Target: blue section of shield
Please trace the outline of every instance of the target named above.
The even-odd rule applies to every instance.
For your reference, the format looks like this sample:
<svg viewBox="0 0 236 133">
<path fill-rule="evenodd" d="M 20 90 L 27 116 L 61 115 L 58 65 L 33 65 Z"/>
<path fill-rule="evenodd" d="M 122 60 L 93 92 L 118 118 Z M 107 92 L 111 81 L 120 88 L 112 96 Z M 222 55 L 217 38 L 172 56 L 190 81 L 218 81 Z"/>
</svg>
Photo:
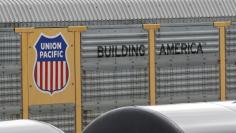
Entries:
<svg viewBox="0 0 236 133">
<path fill-rule="evenodd" d="M 40 37 L 38 41 L 35 46 L 35 47 L 37 51 L 37 61 L 66 61 L 66 56 L 65 56 L 67 45 L 61 34 L 53 38 L 47 38 L 46 36 L 42 35 Z"/>
</svg>

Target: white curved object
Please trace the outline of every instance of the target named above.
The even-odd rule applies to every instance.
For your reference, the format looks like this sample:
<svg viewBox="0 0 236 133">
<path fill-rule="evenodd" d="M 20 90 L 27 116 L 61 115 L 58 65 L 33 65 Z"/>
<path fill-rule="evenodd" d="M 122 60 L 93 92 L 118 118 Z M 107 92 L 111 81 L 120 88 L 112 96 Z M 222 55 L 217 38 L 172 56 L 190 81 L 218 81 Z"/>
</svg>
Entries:
<svg viewBox="0 0 236 133">
<path fill-rule="evenodd" d="M 177 124 L 184 132 L 189 133 L 236 133 L 236 103 L 233 101 L 227 101 L 225 102 L 208 102 L 204 103 L 182 104 L 166 105 L 158 106 L 148 106 L 144 107 L 144 105 L 142 108 L 155 111 L 156 112 L 158 112 L 162 114 L 170 120 Z"/>
<path fill-rule="evenodd" d="M 170 105 L 148 106 L 125 107 L 113 110 L 102 115 L 95 120 L 91 123 L 85 128 L 83 133 L 236 133 L 236 103 L 232 101 L 228 101 L 224 102 L 216 102 L 200 103 L 178 104 Z"/>
<path fill-rule="evenodd" d="M 0 133 L 64 133 L 63 131 L 49 124 L 42 122 L 31 120 L 14 120 L 12 121 L 4 121 L 0 122 Z"/>
</svg>

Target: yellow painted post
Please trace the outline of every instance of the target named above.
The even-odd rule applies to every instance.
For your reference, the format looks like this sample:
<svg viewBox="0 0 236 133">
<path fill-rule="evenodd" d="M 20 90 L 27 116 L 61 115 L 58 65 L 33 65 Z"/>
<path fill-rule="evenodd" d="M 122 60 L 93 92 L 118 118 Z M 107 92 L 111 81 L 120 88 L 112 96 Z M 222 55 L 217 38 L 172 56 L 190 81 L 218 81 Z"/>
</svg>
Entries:
<svg viewBox="0 0 236 133">
<path fill-rule="evenodd" d="M 155 42 L 156 38 L 155 36 L 156 30 L 160 28 L 160 24 L 144 24 L 144 29 L 148 30 L 149 34 L 149 91 L 150 99 L 149 97 L 150 103 L 150 105 L 155 105 L 156 103 L 156 80 L 155 63 Z"/>
<path fill-rule="evenodd" d="M 28 119 L 29 117 L 29 100 L 28 83 L 28 36 L 31 31 L 32 33 L 32 29 L 34 28 L 17 28 L 16 27 L 15 32 L 21 33 L 21 57 L 22 73 L 22 97 L 23 119 Z"/>
<path fill-rule="evenodd" d="M 69 31 L 74 32 L 75 46 L 75 64 L 75 78 L 76 86 L 75 84 L 76 90 L 75 88 L 76 92 L 76 133 L 82 133 L 82 103 L 81 88 L 82 90 L 81 83 L 81 58 L 80 54 L 81 40 L 81 32 L 83 32 L 87 30 L 87 27 L 83 26 L 72 26 L 68 28 Z"/>
<path fill-rule="evenodd" d="M 225 63 L 226 58 L 226 54 L 225 53 L 226 49 L 225 45 L 226 47 L 226 39 L 225 39 L 226 37 L 225 28 L 231 25 L 231 22 L 225 21 L 227 22 L 214 22 L 214 26 L 218 28 L 219 28 L 219 54 L 220 60 L 219 58 L 220 64 L 220 75 L 219 73 L 220 79 L 220 100 L 222 101 L 226 100 L 226 61 Z"/>
</svg>

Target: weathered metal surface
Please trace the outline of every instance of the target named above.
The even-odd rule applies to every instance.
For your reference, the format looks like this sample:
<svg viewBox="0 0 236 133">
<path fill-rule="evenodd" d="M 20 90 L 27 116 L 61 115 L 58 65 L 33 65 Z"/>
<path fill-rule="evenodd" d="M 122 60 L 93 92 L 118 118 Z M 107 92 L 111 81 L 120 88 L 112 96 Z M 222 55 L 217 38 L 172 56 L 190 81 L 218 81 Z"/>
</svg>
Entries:
<svg viewBox="0 0 236 133">
<path fill-rule="evenodd" d="M 90 120 L 95 118 L 99 114 L 113 108 L 130 105 L 143 105 L 148 104 L 148 98 L 149 94 L 148 81 L 148 35 L 146 31 L 142 29 L 142 25 L 124 26 L 117 26 L 103 26 L 97 27 L 92 26 L 88 27 L 88 31 L 82 33 L 81 52 L 82 60 L 81 58 L 82 66 L 82 92 L 84 119 L 85 126 Z"/>
<path fill-rule="evenodd" d="M 52 105 L 35 105 L 30 107 L 30 114 L 29 118 L 35 120 L 43 121 L 51 124 L 59 128 L 65 132 L 66 133 L 74 133 L 75 131 L 75 112 L 74 108 L 75 108 L 74 104 L 54 104 Z"/>
<path fill-rule="evenodd" d="M 22 103 L 21 98 L 22 98 L 21 93 L 21 73 L 20 52 L 20 46 L 19 39 L 20 41 L 20 36 L 14 32 L 12 28 L 0 28 L 0 107 L 0 120 L 4 120 L 19 119 L 21 118 L 21 101 Z"/>
<path fill-rule="evenodd" d="M 219 43 L 218 36 L 218 30 L 214 28 L 211 24 L 201 25 L 163 25 L 161 29 L 156 33 L 156 74 L 157 80 L 156 84 L 157 88 L 157 101 L 159 104 L 168 103 L 191 102 L 217 100 L 219 97 L 219 82 L 218 47 Z"/>
<path fill-rule="evenodd" d="M 142 25 L 114 25 L 108 22 L 102 22 L 109 25 L 96 26 L 89 26 L 87 31 L 82 33 L 81 60 L 82 77 L 83 117 L 83 126 L 87 125 L 88 123 L 102 113 L 108 110 L 123 106 L 132 105 L 147 105 L 149 96 L 148 61 L 148 33 L 143 29 Z M 181 24 L 162 24 L 160 29 L 156 34 L 156 77 L 157 99 L 157 104 L 204 101 L 219 100 L 219 67 L 218 63 L 219 55 L 218 49 L 219 42 L 218 29 L 214 28 L 211 23 L 188 24 L 183 23 Z M 0 108 L 0 120 L 17 119 L 22 118 L 21 105 L 21 77 L 20 36 L 14 33 L 12 28 L 1 28 L 0 31 L 0 95 L 0 104 L 3 108 Z M 43 105 L 36 107 L 30 107 L 30 118 L 45 121 L 51 123 L 69 133 L 74 132 L 74 110 L 65 110 L 63 113 L 63 107 L 59 107 L 59 111 L 54 105 L 45 106 Z M 235 40 L 235 24 L 227 30 L 227 87 L 228 99 L 235 99 L 236 94 L 235 85 L 236 81 L 235 66 L 236 53 Z M 29 26 L 48 27 L 76 25 L 81 22 L 65 22 L 45 23 L 20 23 L 19 26 Z M 96 25 L 98 22 L 84 22 L 84 24 L 94 23 L 91 25 Z M 126 23 L 120 21 L 116 23 Z M 137 23 L 143 23 L 138 20 Z M 177 19 L 172 21 L 171 22 L 177 21 Z M 127 19 L 127 23 L 130 23 Z"/>
<path fill-rule="evenodd" d="M 226 94 L 227 92 L 227 99 L 235 99 L 236 97 L 236 44 L 235 46 L 236 40 L 236 25 L 234 22 L 233 25 L 227 28 L 226 29 L 226 67 L 227 71 L 226 75 L 227 85 L 226 84 L 227 89 Z"/>
<path fill-rule="evenodd" d="M 185 18 L 204 17 L 208 18 L 213 17 L 232 16 L 236 16 L 236 12 L 234 9 L 236 8 L 236 4 L 235 0 L 173 0 L 131 0 L 133 1 L 119 0 L 114 1 L 112 0 L 101 0 L 97 1 L 89 0 L 53 0 L 55 1 L 47 0 L 14 0 L 8 1 L 4 0 L 0 0 L 0 7 L 1 11 L 0 18 L 0 22 L 4 23 L 13 22 L 38 22 L 77 21 L 116 20 L 150 19 L 173 18 Z"/>
</svg>

